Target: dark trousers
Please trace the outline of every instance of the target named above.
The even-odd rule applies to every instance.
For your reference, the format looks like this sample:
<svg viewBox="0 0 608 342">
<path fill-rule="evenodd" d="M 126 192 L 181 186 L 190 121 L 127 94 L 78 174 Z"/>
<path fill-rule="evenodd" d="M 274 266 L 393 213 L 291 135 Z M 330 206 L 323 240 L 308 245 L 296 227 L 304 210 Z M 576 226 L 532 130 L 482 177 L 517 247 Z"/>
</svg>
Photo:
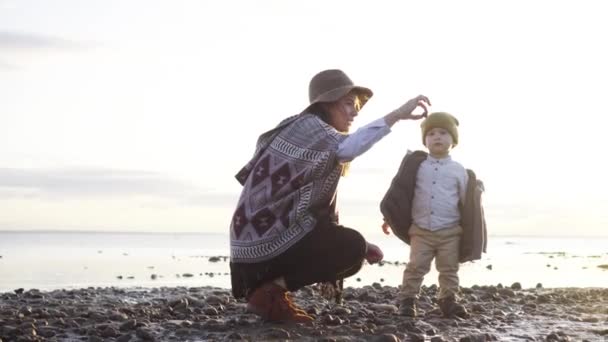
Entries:
<svg viewBox="0 0 608 342">
<path fill-rule="evenodd" d="M 289 290 L 294 291 L 304 286 L 321 282 L 333 282 L 356 274 L 361 268 L 365 257 L 366 247 L 366 241 L 360 233 L 352 229 L 330 223 L 320 223 L 308 234 L 290 248 L 276 258 L 258 264 L 230 263 L 233 295 L 237 298 L 246 297 L 261 285 L 276 278 L 283 277 Z"/>
</svg>

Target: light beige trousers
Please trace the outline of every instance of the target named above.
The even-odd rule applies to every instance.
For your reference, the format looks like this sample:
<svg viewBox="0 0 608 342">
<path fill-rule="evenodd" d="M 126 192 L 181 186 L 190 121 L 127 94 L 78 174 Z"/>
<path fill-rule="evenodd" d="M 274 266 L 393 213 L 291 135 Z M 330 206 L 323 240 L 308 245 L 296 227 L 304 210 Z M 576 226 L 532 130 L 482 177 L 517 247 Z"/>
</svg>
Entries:
<svg viewBox="0 0 608 342">
<path fill-rule="evenodd" d="M 456 295 L 459 290 L 459 279 L 458 275 L 459 265 L 459 245 L 463 230 L 461 226 L 433 231 L 423 229 L 414 224 L 409 229 L 410 243 L 410 258 L 403 275 L 402 286 L 400 296 L 402 298 L 410 298 L 418 296 L 424 277 L 430 270 L 432 260 L 435 258 L 435 262 L 436 268 L 439 273 L 438 279 L 440 289 L 438 298 L 444 298 L 451 295 Z"/>
</svg>

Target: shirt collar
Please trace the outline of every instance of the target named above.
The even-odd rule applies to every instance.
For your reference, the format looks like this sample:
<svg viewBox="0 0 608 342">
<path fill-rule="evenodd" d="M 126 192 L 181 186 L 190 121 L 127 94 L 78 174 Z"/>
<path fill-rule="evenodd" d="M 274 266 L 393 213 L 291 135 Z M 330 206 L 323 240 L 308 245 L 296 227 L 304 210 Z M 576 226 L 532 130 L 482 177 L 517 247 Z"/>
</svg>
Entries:
<svg viewBox="0 0 608 342">
<path fill-rule="evenodd" d="M 443 158 L 439 159 L 433 157 L 429 154 L 427 157 L 427 160 L 432 164 L 436 164 L 445 165 L 451 161 L 451 156 L 449 155 Z"/>
</svg>

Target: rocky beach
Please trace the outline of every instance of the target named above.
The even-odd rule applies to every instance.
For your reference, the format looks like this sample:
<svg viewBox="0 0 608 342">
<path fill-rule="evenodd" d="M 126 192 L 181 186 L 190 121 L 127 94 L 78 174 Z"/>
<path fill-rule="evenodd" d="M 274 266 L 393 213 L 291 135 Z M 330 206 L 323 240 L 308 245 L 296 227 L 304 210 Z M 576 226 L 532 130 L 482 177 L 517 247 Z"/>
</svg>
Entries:
<svg viewBox="0 0 608 342">
<path fill-rule="evenodd" d="M 246 312 L 245 303 L 232 297 L 229 289 L 211 287 L 107 288 L 90 288 L 46 291 L 17 289 L 0 294 L 0 341 L 261 341 L 433 341 L 608 341 L 608 288 L 543 288 L 541 283 L 534 288 L 522 288 L 518 282 L 507 285 L 462 287 L 462 300 L 472 315 L 467 319 L 452 319 L 442 318 L 434 300 L 437 290 L 436 286 L 424 286 L 419 303 L 420 315 L 416 319 L 399 316 L 395 305 L 398 288 L 377 283 L 359 288 L 347 287 L 344 291 L 344 303 L 337 304 L 322 297 L 315 286 L 308 286 L 293 294 L 294 301 L 317 319 L 311 324 L 281 324 L 264 322 L 256 316 Z"/>
<path fill-rule="evenodd" d="M 608 273 L 608 257 L 605 240 L 582 240 L 572 248 L 554 241 L 527 239 L 494 239 L 493 253 L 479 263 L 462 265 L 460 299 L 471 315 L 466 319 L 441 317 L 436 301 L 436 276 L 430 273 L 419 300 L 419 316 L 415 319 L 399 316 L 397 308 L 398 283 L 405 263 L 396 257 L 403 251 L 403 246 L 383 242 L 390 257 L 377 265 L 365 265 L 361 272 L 346 280 L 342 305 L 325 299 L 317 286 L 308 286 L 292 294 L 294 301 L 316 319 L 310 324 L 280 324 L 265 322 L 255 315 L 246 312 L 246 303 L 233 297 L 230 290 L 229 258 L 214 246 L 225 242 L 222 236 L 188 236 L 187 241 L 201 249 L 163 249 L 158 247 L 169 242 L 182 248 L 191 246 L 180 240 L 171 240 L 171 236 L 47 234 L 42 245 L 36 244 L 32 234 L 13 236 L 4 234 L 0 243 L 0 300 L 0 342 L 15 341 L 355 341 L 608 341 L 608 289 L 605 285 Z M 62 242 L 71 238 L 85 248 L 76 249 Z M 149 249 L 130 247 L 143 241 Z M 40 254 L 45 254 L 45 262 L 41 262 Z"/>
</svg>

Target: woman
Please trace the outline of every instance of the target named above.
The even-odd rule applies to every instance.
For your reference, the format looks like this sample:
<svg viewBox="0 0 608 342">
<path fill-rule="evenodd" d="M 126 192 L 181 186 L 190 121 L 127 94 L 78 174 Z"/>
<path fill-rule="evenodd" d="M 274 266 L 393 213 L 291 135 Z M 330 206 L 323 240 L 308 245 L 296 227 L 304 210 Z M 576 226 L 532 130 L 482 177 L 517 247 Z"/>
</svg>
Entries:
<svg viewBox="0 0 608 342">
<path fill-rule="evenodd" d="M 339 226 L 336 208 L 336 191 L 338 183 L 349 162 L 366 151 L 375 143 L 390 132 L 390 127 L 399 120 L 423 118 L 429 100 L 421 95 L 412 99 L 396 110 L 349 135 L 348 131 L 359 111 L 373 94 L 370 89 L 354 85 L 348 76 L 340 70 L 325 70 L 314 76 L 309 85 L 309 106 L 299 114 L 284 120 L 275 128 L 259 136 L 254 157 L 235 177 L 244 186 L 231 225 L 231 261 L 232 291 L 236 298 L 247 297 L 248 310 L 269 321 L 309 322 L 314 320 L 291 301 L 287 293 L 310 284 L 325 282 L 335 283 L 358 272 L 364 260 L 372 263 L 380 261 L 383 256 L 381 249 L 367 241 L 356 230 Z M 412 115 L 413 111 L 420 106 L 425 110 L 423 115 Z"/>
</svg>

